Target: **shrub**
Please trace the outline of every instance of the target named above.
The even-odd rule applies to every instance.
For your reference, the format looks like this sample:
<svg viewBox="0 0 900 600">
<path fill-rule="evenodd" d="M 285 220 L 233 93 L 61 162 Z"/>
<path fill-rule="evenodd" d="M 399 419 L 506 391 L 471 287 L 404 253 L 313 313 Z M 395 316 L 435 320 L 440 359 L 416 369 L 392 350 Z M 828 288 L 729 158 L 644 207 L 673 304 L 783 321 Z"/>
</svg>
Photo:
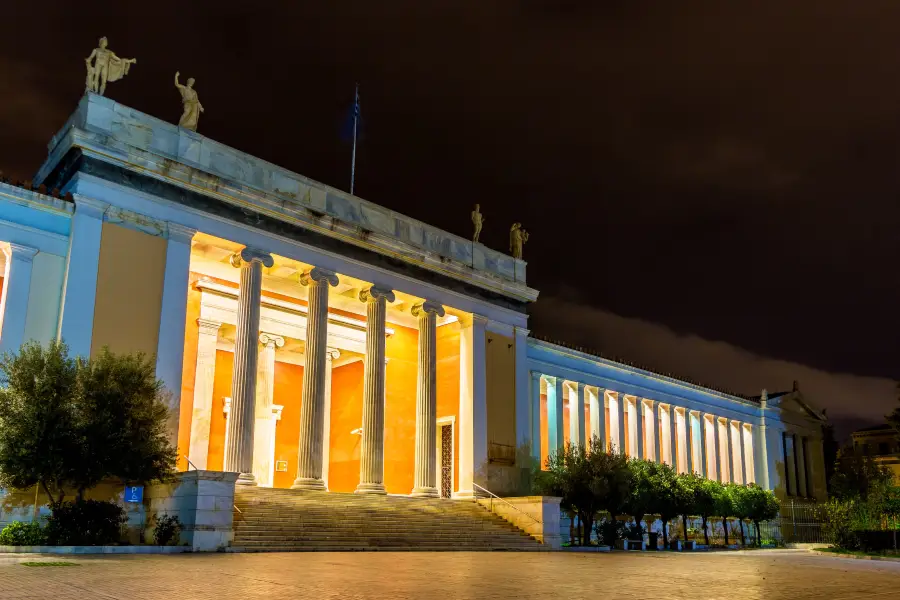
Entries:
<svg viewBox="0 0 900 600">
<path fill-rule="evenodd" d="M 627 531 L 627 526 L 625 522 L 616 520 L 610 516 L 596 522 L 594 527 L 597 538 L 598 544 L 603 545 L 614 546 L 616 541 L 620 539 L 624 539 Z"/>
<path fill-rule="evenodd" d="M 154 532 L 154 538 L 156 545 L 163 546 L 170 545 L 173 541 L 177 542 L 179 534 L 182 528 L 182 524 L 177 516 L 170 516 L 166 514 L 162 516 L 157 516 Z"/>
<path fill-rule="evenodd" d="M 26 523 L 24 522 L 12 522 L 3 529 L 0 533 L 0 545 L 11 546 L 39 546 L 44 544 L 45 540 L 44 531 L 37 522 Z"/>
<path fill-rule="evenodd" d="M 126 518 L 124 509 L 116 503 L 92 500 L 78 500 L 74 502 L 66 502 L 54 507 L 45 529 L 48 542 L 53 545 L 75 546 L 108 545 L 118 543 L 121 538 L 121 530 Z"/>
</svg>

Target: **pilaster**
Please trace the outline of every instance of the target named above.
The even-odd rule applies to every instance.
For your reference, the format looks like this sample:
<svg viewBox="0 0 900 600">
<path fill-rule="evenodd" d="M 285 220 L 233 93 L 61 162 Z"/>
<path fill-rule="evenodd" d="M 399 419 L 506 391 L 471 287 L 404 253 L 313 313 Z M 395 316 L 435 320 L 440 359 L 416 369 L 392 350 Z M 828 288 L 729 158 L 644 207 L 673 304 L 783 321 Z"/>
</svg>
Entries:
<svg viewBox="0 0 900 600">
<path fill-rule="evenodd" d="M 33 259 L 39 251 L 35 248 L 14 243 L 10 243 L 2 249 L 6 256 L 6 266 L 4 274 L 3 288 L 0 297 L 0 318 L 2 322 L 0 326 L 0 355 L 4 352 L 17 352 L 25 340 L 25 331 L 31 285 L 33 265 Z"/>
<path fill-rule="evenodd" d="M 212 413 L 216 358 L 216 346 L 221 323 L 203 319 L 198 319 L 199 330 L 192 409 L 190 441 L 188 458 L 195 468 L 199 470 L 207 470 L 210 428 Z"/>
<path fill-rule="evenodd" d="M 172 443 L 177 444 L 179 423 L 187 302 L 190 266 L 191 242 L 196 230 L 181 226 L 174 223 L 168 223 L 168 236 L 158 339 L 156 367 L 156 376 L 170 392 L 169 419 L 169 436 Z"/>
<path fill-rule="evenodd" d="M 274 409 L 274 389 L 276 354 L 276 349 L 285 346 L 285 339 L 280 336 L 264 332 L 259 335 L 259 349 L 256 390 L 253 459 L 253 473 L 260 487 L 272 487 L 274 483 L 274 458 L 276 435 L 276 415 Z"/>
<path fill-rule="evenodd" d="M 474 483 L 484 484 L 486 479 L 487 457 L 486 355 L 486 331 L 487 319 L 479 315 L 472 315 L 462 320 L 460 334 L 460 374 L 459 441 L 459 471 L 458 490 L 455 497 L 475 497 Z"/>
<path fill-rule="evenodd" d="M 537 371 L 531 371 L 530 385 L 531 401 L 531 442 L 530 449 L 532 458 L 536 460 L 540 463 L 541 455 L 541 373 Z"/>
<path fill-rule="evenodd" d="M 62 304 L 59 317 L 59 337 L 67 344 L 72 355 L 86 357 L 90 356 L 102 230 L 103 214 L 109 205 L 77 194 L 75 200 L 76 207 L 72 219 Z"/>
</svg>

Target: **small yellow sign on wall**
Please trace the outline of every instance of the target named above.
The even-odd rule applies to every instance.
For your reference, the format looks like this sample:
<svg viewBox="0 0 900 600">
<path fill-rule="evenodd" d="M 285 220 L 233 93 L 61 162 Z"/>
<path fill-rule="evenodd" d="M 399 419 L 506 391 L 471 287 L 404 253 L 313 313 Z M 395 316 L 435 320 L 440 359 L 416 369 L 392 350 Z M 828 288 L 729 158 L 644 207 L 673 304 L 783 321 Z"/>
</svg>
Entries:
<svg viewBox="0 0 900 600">
<path fill-rule="evenodd" d="M 280 460 L 275 462 L 275 471 L 278 472 L 287 472 L 288 461 L 284 460 Z"/>
</svg>

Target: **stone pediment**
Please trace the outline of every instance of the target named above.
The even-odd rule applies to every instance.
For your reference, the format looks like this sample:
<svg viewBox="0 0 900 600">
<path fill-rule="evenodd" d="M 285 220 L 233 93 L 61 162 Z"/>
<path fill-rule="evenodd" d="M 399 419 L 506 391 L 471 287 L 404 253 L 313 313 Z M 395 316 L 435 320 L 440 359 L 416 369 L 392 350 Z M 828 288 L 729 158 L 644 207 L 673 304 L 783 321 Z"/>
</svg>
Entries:
<svg viewBox="0 0 900 600">
<path fill-rule="evenodd" d="M 821 410 L 816 407 L 805 398 L 800 390 L 790 391 L 782 394 L 770 396 L 767 403 L 769 407 L 776 407 L 782 410 L 825 422 L 825 417 Z"/>
</svg>

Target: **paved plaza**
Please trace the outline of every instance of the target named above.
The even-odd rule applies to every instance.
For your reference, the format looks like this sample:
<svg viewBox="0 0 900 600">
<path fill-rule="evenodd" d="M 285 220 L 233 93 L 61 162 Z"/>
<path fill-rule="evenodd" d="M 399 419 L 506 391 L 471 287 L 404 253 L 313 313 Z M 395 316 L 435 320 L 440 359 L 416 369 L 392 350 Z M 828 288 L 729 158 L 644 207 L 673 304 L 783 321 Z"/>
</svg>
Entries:
<svg viewBox="0 0 900 600">
<path fill-rule="evenodd" d="M 43 559 L 74 561 L 78 566 L 29 567 L 0 560 L 0 596 L 5 600 L 57 600 L 92 599 L 155 600 L 343 598 L 436 598 L 443 600 L 459 598 L 664 598 L 723 599 L 896 598 L 900 563 L 867 561 L 812 555 L 799 550 L 697 554 L 455 553 L 313 553 L 87 557 Z"/>
</svg>

